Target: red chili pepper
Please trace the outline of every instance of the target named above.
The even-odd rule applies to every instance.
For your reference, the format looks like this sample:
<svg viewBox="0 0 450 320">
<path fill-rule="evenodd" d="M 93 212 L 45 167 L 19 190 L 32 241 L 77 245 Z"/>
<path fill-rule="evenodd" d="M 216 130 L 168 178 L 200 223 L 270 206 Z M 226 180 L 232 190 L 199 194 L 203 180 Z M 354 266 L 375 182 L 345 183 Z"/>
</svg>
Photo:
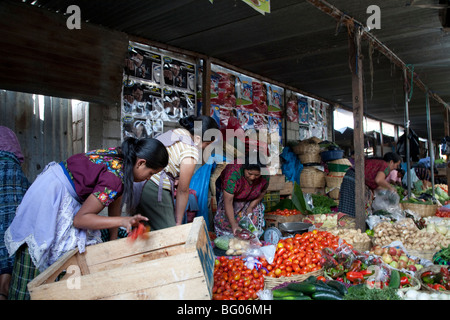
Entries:
<svg viewBox="0 0 450 320">
<path fill-rule="evenodd" d="M 444 267 L 441 267 L 440 271 L 444 276 L 449 277 L 450 277 L 450 273 L 448 269 Z"/>
<path fill-rule="evenodd" d="M 434 289 L 440 291 L 446 291 L 446 289 L 443 285 L 439 284 L 435 284 L 431 287 Z"/>
<path fill-rule="evenodd" d="M 432 271 L 427 271 L 421 274 L 421 278 L 434 274 L 433 273 Z"/>
<path fill-rule="evenodd" d="M 360 272 L 347 272 L 346 275 L 347 279 L 353 283 L 360 283 L 364 282 L 364 277 L 362 273 Z"/>
<path fill-rule="evenodd" d="M 403 286 L 411 283 L 409 283 L 409 278 L 406 276 L 404 276 L 400 278 L 400 285 Z"/>
</svg>

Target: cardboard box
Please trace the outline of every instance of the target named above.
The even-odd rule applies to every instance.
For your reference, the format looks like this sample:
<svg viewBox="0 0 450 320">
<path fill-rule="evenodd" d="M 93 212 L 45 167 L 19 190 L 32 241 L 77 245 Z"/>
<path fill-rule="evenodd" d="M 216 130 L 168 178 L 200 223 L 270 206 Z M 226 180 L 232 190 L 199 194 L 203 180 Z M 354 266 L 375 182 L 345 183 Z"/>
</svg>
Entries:
<svg viewBox="0 0 450 320">
<path fill-rule="evenodd" d="M 75 249 L 67 253 L 60 259 L 27 285 L 32 299 L 37 300 L 67 300 L 86 300 L 109 299 L 132 300 L 136 299 L 145 300 L 210 300 L 212 296 L 214 261 L 214 255 L 204 219 L 198 216 L 192 223 L 156 231 L 150 231 L 148 239 L 141 239 L 131 242 L 127 239 L 120 239 L 86 247 L 86 251 L 82 255 Z M 60 280 L 55 282 L 65 270 L 66 274 Z"/>
</svg>

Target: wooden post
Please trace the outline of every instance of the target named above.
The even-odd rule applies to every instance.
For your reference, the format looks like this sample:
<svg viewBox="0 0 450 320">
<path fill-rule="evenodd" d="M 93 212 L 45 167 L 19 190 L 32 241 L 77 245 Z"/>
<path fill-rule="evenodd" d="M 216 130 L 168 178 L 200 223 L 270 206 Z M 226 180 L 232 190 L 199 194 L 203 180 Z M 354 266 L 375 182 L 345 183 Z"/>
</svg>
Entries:
<svg viewBox="0 0 450 320">
<path fill-rule="evenodd" d="M 204 58 L 203 61 L 202 82 L 202 115 L 210 116 L 211 98 L 211 62 L 209 58 Z"/>
<path fill-rule="evenodd" d="M 379 123 L 380 125 L 380 149 L 381 157 L 385 156 L 384 155 L 384 146 L 383 131 L 383 127 L 382 123 L 384 122 L 380 121 Z"/>
<path fill-rule="evenodd" d="M 407 180 L 408 200 L 411 196 L 411 171 L 410 173 L 411 168 L 410 145 L 410 131 L 409 108 L 409 94 L 407 86 L 408 80 L 406 66 L 404 69 L 404 82 L 405 104 L 405 131 L 406 137 L 405 141 L 406 145 L 406 151 L 407 173 Z M 412 88 L 409 89 L 412 90 Z"/>
<path fill-rule="evenodd" d="M 353 29 L 349 34 L 349 49 L 350 69 L 352 73 L 352 92 L 354 127 L 354 147 L 355 151 L 354 155 L 355 159 L 355 221 L 357 229 L 365 230 L 365 210 L 366 200 L 365 189 L 366 191 L 364 168 L 365 163 L 364 154 L 364 143 L 363 120 L 364 107 L 363 102 L 363 67 L 361 51 L 361 27 L 353 25 Z"/>
<path fill-rule="evenodd" d="M 428 151 L 430 159 L 430 164 L 432 191 L 432 196 L 435 197 L 435 187 L 434 189 L 435 183 L 434 167 L 435 163 L 435 155 L 434 146 L 432 138 L 432 133 L 431 122 L 430 109 L 429 94 L 427 89 L 426 94 L 426 115 L 427 119 L 428 139 Z"/>
</svg>

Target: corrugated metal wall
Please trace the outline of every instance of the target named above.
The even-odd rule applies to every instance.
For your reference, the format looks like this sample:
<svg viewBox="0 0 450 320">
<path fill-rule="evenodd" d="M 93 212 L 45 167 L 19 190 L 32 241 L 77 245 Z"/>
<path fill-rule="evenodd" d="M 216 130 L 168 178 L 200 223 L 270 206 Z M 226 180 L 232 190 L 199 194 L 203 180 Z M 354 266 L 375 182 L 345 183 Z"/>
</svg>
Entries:
<svg viewBox="0 0 450 320">
<path fill-rule="evenodd" d="M 72 101 L 66 99 L 29 94 L 10 91 L 0 90 L 0 125 L 8 127 L 15 132 L 19 140 L 25 159 L 23 166 L 24 172 L 30 181 L 34 181 L 36 177 L 50 161 L 58 162 L 77 152 L 82 152 L 84 148 L 84 136 L 83 131 L 85 127 L 84 114 L 87 103 L 77 103 L 76 108 L 72 109 Z M 78 130 L 78 134 L 74 134 L 74 129 Z"/>
</svg>

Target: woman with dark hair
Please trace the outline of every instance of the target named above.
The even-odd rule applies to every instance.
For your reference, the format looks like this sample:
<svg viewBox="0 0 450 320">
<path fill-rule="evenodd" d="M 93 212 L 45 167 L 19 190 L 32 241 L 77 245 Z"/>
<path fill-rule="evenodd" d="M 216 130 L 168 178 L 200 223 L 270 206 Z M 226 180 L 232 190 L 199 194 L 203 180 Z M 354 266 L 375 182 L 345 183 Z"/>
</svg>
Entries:
<svg viewBox="0 0 450 320">
<path fill-rule="evenodd" d="M 217 236 L 229 234 L 236 234 L 240 229 L 239 222 L 243 217 L 248 216 L 258 230 L 261 231 L 263 226 L 264 206 L 261 201 L 266 193 L 269 183 L 269 176 L 263 175 L 261 171 L 264 166 L 257 158 L 253 163 L 251 157 L 246 154 L 245 164 L 228 164 L 222 172 L 220 176 L 216 181 L 217 212 L 214 218 L 215 231 Z"/>
<path fill-rule="evenodd" d="M 166 147 L 169 155 L 169 162 L 167 167 L 159 174 L 155 174 L 142 188 L 142 193 L 137 211 L 149 219 L 151 230 L 158 230 L 182 224 L 185 211 L 189 198 L 189 188 L 190 182 L 195 170 L 197 163 L 201 163 L 201 151 L 211 144 L 219 132 L 217 122 L 212 118 L 208 116 L 191 116 L 180 119 L 179 122 L 182 128 L 171 130 L 157 137 Z M 213 129 L 218 131 L 211 134 L 207 131 Z"/>
<path fill-rule="evenodd" d="M 396 189 L 386 180 L 386 178 L 392 170 L 397 169 L 401 162 L 401 158 L 397 153 L 389 152 L 384 155 L 383 159 L 365 159 L 365 166 L 364 171 L 366 190 L 365 189 L 366 205 L 366 209 L 371 206 L 373 196 L 373 192 L 377 189 L 386 189 L 396 193 Z M 339 211 L 355 217 L 355 172 L 353 168 L 350 168 L 346 173 L 340 186 Z"/>
<path fill-rule="evenodd" d="M 121 215 L 122 206 L 126 205 L 127 211 L 132 213 L 134 200 L 133 187 L 134 182 L 145 181 L 163 169 L 168 164 L 168 154 L 163 144 L 155 139 L 142 139 L 128 138 L 123 142 L 121 147 L 97 150 L 74 155 L 59 163 L 53 162 L 47 165 L 28 190 L 18 208 L 14 219 L 5 234 L 5 242 L 10 255 L 16 254 L 9 294 L 9 299 L 30 299 L 26 284 L 57 260 L 65 253 L 77 247 L 82 254 L 86 246 L 101 242 L 100 229 L 110 229 L 111 240 L 117 238 L 118 227 L 124 227 L 129 231 L 141 221 L 147 219 L 140 215 Z M 108 210 L 108 216 L 98 215 L 106 206 Z"/>
</svg>

